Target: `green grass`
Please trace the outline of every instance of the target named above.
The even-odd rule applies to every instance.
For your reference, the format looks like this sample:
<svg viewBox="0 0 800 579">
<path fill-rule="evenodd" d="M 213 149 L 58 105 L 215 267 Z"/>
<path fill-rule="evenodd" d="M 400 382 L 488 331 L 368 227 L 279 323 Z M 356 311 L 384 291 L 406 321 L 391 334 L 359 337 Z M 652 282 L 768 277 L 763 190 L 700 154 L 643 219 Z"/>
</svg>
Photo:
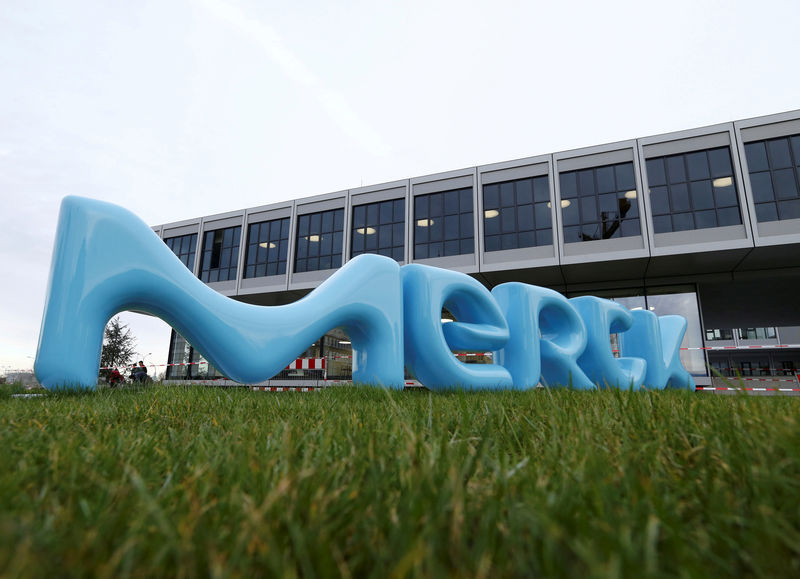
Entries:
<svg viewBox="0 0 800 579">
<path fill-rule="evenodd" d="M 346 388 L 302 394 L 153 386 L 146 389 L 24 399 L 10 397 L 13 386 L 0 391 L 0 573 L 4 576 L 377 576 L 733 576 L 797 576 L 800 571 L 800 427 L 796 398 L 721 396 L 674 391 L 657 393 L 537 391 L 523 393 L 437 394 Z"/>
</svg>

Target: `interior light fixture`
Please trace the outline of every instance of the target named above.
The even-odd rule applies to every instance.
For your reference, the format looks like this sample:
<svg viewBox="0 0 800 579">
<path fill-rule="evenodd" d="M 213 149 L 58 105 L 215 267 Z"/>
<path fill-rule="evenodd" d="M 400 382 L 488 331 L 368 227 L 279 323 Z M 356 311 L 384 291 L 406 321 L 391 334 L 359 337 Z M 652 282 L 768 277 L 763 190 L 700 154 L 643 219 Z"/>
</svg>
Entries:
<svg viewBox="0 0 800 579">
<path fill-rule="evenodd" d="M 732 177 L 728 176 L 730 177 L 725 177 L 714 179 L 712 183 L 714 187 L 727 187 L 732 185 Z"/>
<path fill-rule="evenodd" d="M 431 219 L 420 219 L 416 221 L 417 226 L 423 227 L 427 227 L 433 225 L 434 221 Z"/>
<path fill-rule="evenodd" d="M 356 229 L 356 232 L 363 235 L 365 234 L 367 235 L 371 235 L 376 233 L 375 229 L 371 227 L 362 227 Z"/>
<path fill-rule="evenodd" d="M 445 318 L 441 318 L 441 323 L 448 323 L 456 321 L 454 320 Z"/>
<path fill-rule="evenodd" d="M 566 208 L 570 206 L 571 205 L 571 201 L 566 199 L 565 200 L 561 200 L 560 204 L 562 208 Z"/>
<path fill-rule="evenodd" d="M 625 192 L 624 197 L 631 200 L 637 198 L 637 191 L 635 190 L 632 190 Z"/>
<path fill-rule="evenodd" d="M 351 341 L 345 341 L 339 340 L 339 343 L 342 344 L 351 344 Z"/>
<path fill-rule="evenodd" d="M 311 235 L 306 237 L 307 240 L 311 242 L 319 242 L 322 236 L 314 234 L 316 235 Z"/>
<path fill-rule="evenodd" d="M 262 242 L 258 244 L 258 245 L 263 248 L 267 249 L 267 248 L 271 249 L 276 247 L 276 244 L 272 242 Z"/>
<path fill-rule="evenodd" d="M 491 209 L 489 210 L 485 210 L 484 214 L 486 219 L 490 219 L 495 217 L 499 215 L 499 211 L 495 209 Z"/>
</svg>

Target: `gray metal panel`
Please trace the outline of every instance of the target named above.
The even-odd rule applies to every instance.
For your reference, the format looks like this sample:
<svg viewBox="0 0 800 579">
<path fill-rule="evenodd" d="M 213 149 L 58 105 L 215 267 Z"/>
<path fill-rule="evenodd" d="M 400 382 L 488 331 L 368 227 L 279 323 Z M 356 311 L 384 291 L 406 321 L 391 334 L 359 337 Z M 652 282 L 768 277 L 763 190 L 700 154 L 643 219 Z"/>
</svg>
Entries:
<svg viewBox="0 0 800 579">
<path fill-rule="evenodd" d="M 549 172 L 549 157 L 537 163 L 511 167 L 494 170 L 482 170 L 478 168 L 481 184 L 489 184 L 512 180 L 545 175 Z"/>
<path fill-rule="evenodd" d="M 474 174 L 465 175 L 438 180 L 414 184 L 412 181 L 412 187 L 413 195 L 418 195 L 463 188 L 473 187 L 474 183 Z"/>
<path fill-rule="evenodd" d="M 744 225 L 734 225 L 721 227 L 655 234 L 654 233 L 655 245 L 660 247 L 680 245 L 703 244 L 703 248 L 697 247 L 693 249 L 697 250 L 706 251 L 710 249 L 727 249 L 727 246 L 723 247 L 724 244 L 712 248 L 707 244 L 718 244 L 721 242 L 746 239 L 746 229 Z M 738 243 L 733 246 L 740 247 Z"/>
<path fill-rule="evenodd" d="M 650 144 L 644 144 L 642 148 L 645 159 L 659 157 L 668 155 L 724 146 L 728 146 L 731 144 L 730 133 L 727 131 L 710 134 L 683 138 L 677 138 L 662 142 Z"/>
<path fill-rule="evenodd" d="M 228 296 L 232 296 L 236 295 L 236 280 L 227 280 L 229 281 L 217 282 L 211 282 L 206 284 L 212 289 L 223 295 Z"/>
<path fill-rule="evenodd" d="M 592 257 L 595 261 L 598 254 L 619 253 L 628 253 L 633 251 L 632 255 L 620 255 L 619 258 L 628 257 L 641 257 L 640 250 L 645 248 L 644 241 L 641 235 L 634 237 L 625 237 L 613 239 L 607 239 L 564 244 L 563 251 L 565 257 L 580 256 Z"/>
<path fill-rule="evenodd" d="M 618 149 L 582 155 L 575 152 L 569 156 L 564 153 L 554 155 L 557 165 L 558 173 L 569 171 L 625 162 L 634 160 L 633 148 L 633 141 L 630 146 Z"/>
<path fill-rule="evenodd" d="M 336 272 L 338 269 L 328 269 L 326 270 L 322 270 L 307 272 L 293 273 L 290 281 L 289 290 L 306 289 L 316 287 Z"/>
<path fill-rule="evenodd" d="M 547 245 L 549 246 L 529 247 L 501 251 L 483 252 L 483 256 L 481 271 L 486 271 L 497 269 L 499 265 L 503 268 L 518 269 L 528 267 L 557 265 L 558 263 L 554 245 Z"/>
<path fill-rule="evenodd" d="M 239 283 L 239 295 L 253 293 L 257 293 L 263 291 L 283 291 L 288 289 L 288 275 L 284 275 L 266 276 L 251 278 L 243 278 Z"/>
<path fill-rule="evenodd" d="M 164 225 L 161 231 L 161 237 L 164 239 L 200 232 L 200 222 L 199 220 L 191 224 L 175 226 L 173 225 Z"/>
<path fill-rule="evenodd" d="M 204 218 L 203 225 L 203 232 L 211 231 L 228 227 L 243 226 L 244 212 L 234 216 L 220 217 L 214 217 Z"/>
<path fill-rule="evenodd" d="M 407 196 L 408 181 L 402 181 L 376 186 L 366 187 L 350 190 L 351 206 L 361 205 L 385 200 L 403 198 Z"/>
<path fill-rule="evenodd" d="M 776 114 L 737 121 L 736 120 L 735 125 L 743 141 L 746 142 L 790 135 L 800 133 L 800 110 L 794 110 Z"/>
<path fill-rule="evenodd" d="M 301 215 L 336 209 L 345 208 L 347 192 L 332 194 L 326 199 L 312 198 L 316 200 L 311 201 L 304 199 L 296 200 L 296 214 Z"/>
<path fill-rule="evenodd" d="M 248 210 L 246 221 L 247 224 L 257 223 L 290 217 L 292 213 L 292 205 L 291 204 L 284 206 L 271 209 L 260 209 Z"/>
<path fill-rule="evenodd" d="M 463 254 L 461 255 L 423 259 L 413 260 L 413 263 L 428 265 L 441 268 L 448 269 L 465 273 L 474 273 L 478 272 L 478 268 L 475 262 L 475 254 Z"/>
</svg>

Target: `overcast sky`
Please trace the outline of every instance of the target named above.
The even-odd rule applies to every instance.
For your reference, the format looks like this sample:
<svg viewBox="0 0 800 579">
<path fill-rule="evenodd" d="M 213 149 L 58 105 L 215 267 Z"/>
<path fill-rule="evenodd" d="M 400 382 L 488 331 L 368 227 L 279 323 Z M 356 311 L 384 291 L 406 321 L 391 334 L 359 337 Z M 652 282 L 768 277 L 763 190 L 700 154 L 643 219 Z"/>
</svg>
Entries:
<svg viewBox="0 0 800 579">
<path fill-rule="evenodd" d="M 106 1 L 0 0 L 0 330 L 0 371 L 31 367 L 36 350 L 59 203 L 63 195 L 76 194 L 114 202 L 134 211 L 151 225 L 448 170 L 661 133 L 800 108 L 800 76 L 797 71 L 799 6 L 798 0 L 628 2 L 388 1 L 288 2 L 244 0 Z M 149 363 L 165 363 L 170 329 L 158 319 L 125 314 Z"/>
</svg>

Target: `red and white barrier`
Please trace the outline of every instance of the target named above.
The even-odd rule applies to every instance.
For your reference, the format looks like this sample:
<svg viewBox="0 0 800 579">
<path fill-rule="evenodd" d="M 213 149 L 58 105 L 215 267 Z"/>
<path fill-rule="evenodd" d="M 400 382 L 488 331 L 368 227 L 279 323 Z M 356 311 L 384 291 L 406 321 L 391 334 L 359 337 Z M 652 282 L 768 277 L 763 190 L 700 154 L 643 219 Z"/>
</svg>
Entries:
<svg viewBox="0 0 800 579">
<path fill-rule="evenodd" d="M 302 369 L 306 370 L 311 369 L 325 369 L 325 358 L 298 358 L 287 366 L 286 369 L 291 370 Z"/>
</svg>

